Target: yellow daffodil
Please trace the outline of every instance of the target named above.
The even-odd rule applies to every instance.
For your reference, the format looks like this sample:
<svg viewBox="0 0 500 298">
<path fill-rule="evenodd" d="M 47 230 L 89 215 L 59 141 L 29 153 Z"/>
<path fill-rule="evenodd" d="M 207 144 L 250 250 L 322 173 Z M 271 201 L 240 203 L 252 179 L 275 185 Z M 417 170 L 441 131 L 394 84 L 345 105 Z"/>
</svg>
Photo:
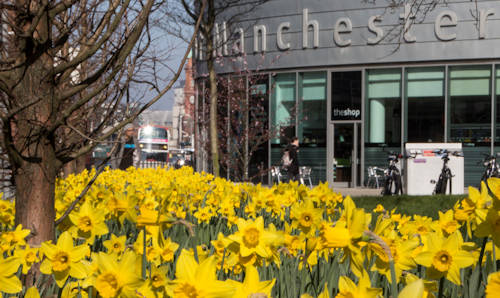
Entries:
<svg viewBox="0 0 500 298">
<path fill-rule="evenodd" d="M 472 231 L 476 229 L 477 225 L 485 219 L 488 211 L 488 205 L 490 205 L 492 200 L 489 194 L 486 184 L 483 181 L 481 184 L 481 191 L 480 191 L 473 187 L 469 187 L 468 192 L 469 196 L 463 200 L 459 204 L 455 206 L 455 219 L 459 221 L 464 221 L 467 225 L 467 232 L 470 238 L 472 235 Z"/>
<path fill-rule="evenodd" d="M 160 243 L 160 257 L 161 255 L 162 262 L 172 262 L 174 259 L 174 255 L 178 248 L 179 248 L 179 244 L 175 242 L 172 241 L 171 238 L 167 238 Z"/>
<path fill-rule="evenodd" d="M 425 289 L 424 285 L 424 281 L 420 279 L 418 279 L 406 285 L 403 289 L 399 294 L 398 297 L 403 298 L 420 298 L 424 297 L 424 289 Z"/>
<path fill-rule="evenodd" d="M 63 289 L 61 294 L 61 298 L 85 298 L 89 297 L 87 292 L 83 289 L 82 285 L 78 282 L 68 282 Z"/>
<path fill-rule="evenodd" d="M 14 224 L 14 218 L 15 218 L 14 214 L 15 206 L 14 208 L 14 203 L 8 200 L 6 200 L 1 197 L 0 198 L 0 224 L 10 227 Z M 3 193 L 0 193 L 0 196 L 3 196 Z"/>
<path fill-rule="evenodd" d="M 419 280 L 423 282 L 424 289 L 423 290 L 423 294 L 418 298 L 433 298 L 435 297 L 433 293 L 438 291 L 437 281 L 430 281 L 421 279 L 415 275 L 407 272 L 405 275 L 404 279 L 407 286 Z M 405 298 L 405 295 L 407 292 L 420 291 L 419 289 L 414 289 L 414 286 L 418 288 L 417 284 L 415 284 L 407 290 L 400 293 L 398 297 Z M 411 295 L 411 293 L 409 297 L 413 297 Z M 412 289 L 414 290 L 409 290 Z"/>
<path fill-rule="evenodd" d="M 345 276 L 341 276 L 339 280 L 339 286 L 338 284 L 339 292 L 336 297 L 339 298 L 349 298 L 354 297 L 359 298 L 382 297 L 382 289 L 376 288 L 371 287 L 370 279 L 366 271 L 363 271 L 357 286 L 352 280 Z"/>
<path fill-rule="evenodd" d="M 487 285 L 485 290 L 486 298 L 491 298 L 498 297 L 498 296 L 500 292 L 500 270 L 499 272 L 495 272 L 490 274 L 488 277 Z"/>
<path fill-rule="evenodd" d="M 317 228 L 319 228 L 322 220 L 322 210 L 318 208 L 315 208 L 312 200 L 307 200 L 304 202 L 296 203 L 292 205 L 290 215 L 292 219 L 292 227 L 299 229 L 306 234 L 315 233 Z"/>
<path fill-rule="evenodd" d="M 22 285 L 20 281 L 15 274 L 20 266 L 20 262 L 18 258 L 14 257 L 5 258 L 5 259 L 0 256 L 0 292 L 4 292 L 10 294 L 14 294 L 19 293 L 22 289 Z"/>
<path fill-rule="evenodd" d="M 473 264 L 475 260 L 471 253 L 462 249 L 463 240 L 461 235 L 458 231 L 446 238 L 444 238 L 435 233 L 429 234 L 427 249 L 416 256 L 415 260 L 417 263 L 427 267 L 427 274 L 429 278 L 434 279 L 445 277 L 452 282 L 458 285 L 461 285 L 460 276 L 460 269 L 467 267 Z"/>
<path fill-rule="evenodd" d="M 363 235 L 363 233 L 367 227 L 367 222 L 369 222 L 369 218 L 362 209 L 355 207 L 354 203 L 350 197 L 346 197 L 344 201 L 345 209 L 341 218 L 333 227 L 331 225 L 324 223 L 320 231 L 321 246 L 325 248 L 342 248 L 344 252 L 343 261 L 350 257 L 353 273 L 360 277 L 362 265 L 364 258 L 361 253 L 358 241 Z"/>
<path fill-rule="evenodd" d="M 72 234 L 74 238 L 82 238 L 86 239 L 87 243 L 92 244 L 94 241 L 96 236 L 101 236 L 109 233 L 107 225 L 105 223 L 105 215 L 103 209 L 99 208 L 95 208 L 91 205 L 90 201 L 85 201 L 80 207 L 77 213 L 74 211 L 68 215 L 74 226 L 69 230 Z"/>
<path fill-rule="evenodd" d="M 19 246 L 23 246 L 27 244 L 26 243 L 25 238 L 30 234 L 30 230 L 26 229 L 23 229 L 22 225 L 20 224 L 19 224 L 14 231 L 10 231 L 4 232 L 1 235 L 1 240 L 8 244 L 11 248 L 15 248 Z"/>
<path fill-rule="evenodd" d="M 252 297 L 253 294 L 256 297 L 271 297 L 271 291 L 277 279 L 273 279 L 268 281 L 259 281 L 259 275 L 257 269 L 253 266 L 248 266 L 245 270 L 245 280 L 241 283 L 233 280 L 229 280 L 234 286 L 236 288 L 236 292 L 234 293 L 233 298 L 243 298 Z"/>
<path fill-rule="evenodd" d="M 477 227 L 475 234 L 478 238 L 491 236 L 494 244 L 498 247 L 500 247 L 500 211 L 494 208 L 490 208 L 487 213 L 485 219 Z"/>
<path fill-rule="evenodd" d="M 376 208 L 373 209 L 373 212 L 376 213 L 381 213 L 385 212 L 385 208 L 380 204 L 377 204 Z"/>
<path fill-rule="evenodd" d="M 211 207 L 210 206 L 206 206 L 206 207 L 199 208 L 194 214 L 194 216 L 198 219 L 198 223 L 200 224 L 203 223 L 208 224 L 213 215 L 213 212 Z"/>
<path fill-rule="evenodd" d="M 236 290 L 234 286 L 231 282 L 225 282 L 217 280 L 216 275 L 216 263 L 215 256 L 211 256 L 199 264 L 195 260 L 186 250 L 183 250 L 180 255 L 176 267 L 176 279 L 174 280 L 170 290 L 172 291 L 174 297 L 218 297 L 222 298 L 227 297 L 233 297 Z"/>
<path fill-rule="evenodd" d="M 69 232 L 65 232 L 60 235 L 56 246 L 50 242 L 42 242 L 41 250 L 45 257 L 40 268 L 41 272 L 45 274 L 54 274 L 57 285 L 62 288 L 64 284 L 69 276 L 79 279 L 86 278 L 86 270 L 84 265 L 81 261 L 88 253 L 89 249 L 87 245 L 73 246 L 73 239 Z"/>
<path fill-rule="evenodd" d="M 272 256 L 272 252 L 270 250 L 270 246 L 283 241 L 284 239 L 280 234 L 264 229 L 264 222 L 262 217 L 258 217 L 255 221 L 240 219 L 238 221 L 238 232 L 228 236 L 228 239 L 238 244 L 239 253 L 243 258 L 257 256 L 264 258 L 268 258 Z"/>
<path fill-rule="evenodd" d="M 33 286 L 34 287 L 30 287 L 26 292 L 24 298 L 40 298 L 40 296 L 39 292 L 37 288 Z M 70 297 L 68 296 L 62 295 L 62 297 Z"/>
<path fill-rule="evenodd" d="M 171 280 L 167 278 L 168 268 L 165 266 L 158 267 L 154 266 L 152 266 L 151 271 L 151 276 L 149 280 L 151 285 L 152 289 L 163 296 L 166 294 L 166 291 Z"/>
<path fill-rule="evenodd" d="M 123 224 L 124 220 L 127 219 L 133 222 L 137 221 L 136 220 L 137 214 L 136 210 L 137 200 L 137 196 L 129 196 L 123 192 L 117 192 L 110 196 L 107 200 L 107 205 L 106 207 L 109 212 L 109 216 L 113 217 L 118 219 L 121 224 Z"/>
<path fill-rule="evenodd" d="M 112 254 L 116 254 L 119 255 L 124 252 L 125 249 L 126 237 L 125 235 L 118 237 L 113 234 L 111 234 L 111 238 L 110 239 L 103 242 L 104 247 L 107 249 L 108 253 Z"/>
<path fill-rule="evenodd" d="M 444 213 L 440 211 L 438 211 L 439 215 L 439 224 L 443 233 L 447 236 L 453 233 L 458 229 L 460 228 L 460 225 L 458 221 L 454 219 L 454 214 L 453 210 L 449 210 Z"/>
<path fill-rule="evenodd" d="M 402 240 L 398 239 L 395 241 L 391 241 L 389 246 L 395 267 L 396 279 L 398 281 L 400 280 L 403 271 L 408 271 L 415 268 L 416 264 L 413 258 L 413 252 L 418 245 L 419 245 L 419 241 L 415 239 L 407 240 Z M 380 273 L 386 276 L 387 280 L 392 280 L 390 267 L 389 261 L 384 251 L 381 253 L 377 253 L 377 258 L 371 270 L 376 270 Z"/>
<path fill-rule="evenodd" d="M 97 261 L 99 266 L 99 270 L 95 279 L 94 286 L 102 297 L 135 297 L 135 290 L 141 286 L 143 282 L 140 276 L 140 270 L 137 270 L 137 255 L 132 251 L 128 250 L 123 255 L 119 261 L 116 255 L 108 255 L 100 252 L 97 256 Z"/>
<path fill-rule="evenodd" d="M 38 256 L 38 253 L 39 249 L 37 248 L 32 248 L 28 245 L 26 245 L 24 249 L 16 249 L 14 253 L 15 256 L 18 257 L 22 265 L 22 272 L 23 274 L 27 274 L 29 270 L 34 263 L 38 263 L 40 260 Z"/>
</svg>

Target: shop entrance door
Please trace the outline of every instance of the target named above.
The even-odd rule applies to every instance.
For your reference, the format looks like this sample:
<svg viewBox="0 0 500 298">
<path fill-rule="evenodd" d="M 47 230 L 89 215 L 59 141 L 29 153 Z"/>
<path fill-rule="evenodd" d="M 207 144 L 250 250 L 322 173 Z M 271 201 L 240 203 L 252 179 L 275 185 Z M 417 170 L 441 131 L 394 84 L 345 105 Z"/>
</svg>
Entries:
<svg viewBox="0 0 500 298">
<path fill-rule="evenodd" d="M 361 144 L 360 140 L 361 134 L 361 123 L 333 123 L 333 130 L 334 134 L 333 139 L 333 157 L 334 177 L 333 181 L 335 186 L 340 187 L 354 187 L 360 185 L 361 164 L 360 163 Z"/>
</svg>

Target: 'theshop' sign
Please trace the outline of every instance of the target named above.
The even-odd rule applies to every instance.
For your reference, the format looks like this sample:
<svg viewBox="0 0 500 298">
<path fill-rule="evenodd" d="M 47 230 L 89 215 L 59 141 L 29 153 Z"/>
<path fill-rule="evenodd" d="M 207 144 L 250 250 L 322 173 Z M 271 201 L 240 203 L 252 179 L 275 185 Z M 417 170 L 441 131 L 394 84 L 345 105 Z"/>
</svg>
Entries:
<svg viewBox="0 0 500 298">
<path fill-rule="evenodd" d="M 360 119 L 361 111 L 358 109 L 349 109 L 351 108 L 343 109 L 339 109 L 335 108 L 333 111 L 333 114 L 334 118 L 338 118 L 355 119 Z"/>
</svg>

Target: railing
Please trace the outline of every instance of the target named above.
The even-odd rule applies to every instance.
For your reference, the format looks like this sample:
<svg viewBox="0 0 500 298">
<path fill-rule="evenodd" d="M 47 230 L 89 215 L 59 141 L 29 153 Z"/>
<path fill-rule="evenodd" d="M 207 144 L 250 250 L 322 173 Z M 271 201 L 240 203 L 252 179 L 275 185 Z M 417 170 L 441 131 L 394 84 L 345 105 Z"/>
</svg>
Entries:
<svg viewBox="0 0 500 298">
<path fill-rule="evenodd" d="M 161 167 L 165 168 L 168 167 L 168 163 L 163 161 L 151 161 L 145 160 L 147 161 L 140 161 L 139 164 L 139 168 L 154 168 Z"/>
<path fill-rule="evenodd" d="M 5 158 L 0 158 L 0 190 L 3 194 L 3 198 L 7 198 L 14 197 L 15 195 L 15 187 L 12 183 L 12 171 L 10 165 L 7 160 L 5 156 L 2 156 Z"/>
<path fill-rule="evenodd" d="M 312 171 L 311 167 L 306 166 L 302 166 L 300 167 L 299 168 L 299 181 L 301 184 L 308 185 L 311 189 L 313 186 L 311 178 L 311 171 Z M 286 174 L 283 171 L 282 167 L 278 166 L 272 166 L 270 170 L 272 181 L 273 184 L 288 180 L 288 177 L 285 178 Z"/>
</svg>

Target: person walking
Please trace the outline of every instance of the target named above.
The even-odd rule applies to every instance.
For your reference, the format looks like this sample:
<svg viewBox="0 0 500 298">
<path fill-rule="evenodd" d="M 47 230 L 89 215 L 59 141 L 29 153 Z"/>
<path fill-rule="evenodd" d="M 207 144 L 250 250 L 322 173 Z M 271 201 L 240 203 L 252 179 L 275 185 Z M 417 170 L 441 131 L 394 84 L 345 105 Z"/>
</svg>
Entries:
<svg viewBox="0 0 500 298">
<path fill-rule="evenodd" d="M 287 168 L 288 176 L 289 180 L 298 181 L 300 177 L 299 176 L 299 163 L 298 156 L 299 140 L 296 136 L 291 139 L 291 143 L 287 146 L 286 151 L 288 152 L 288 156 L 291 161 Z"/>
<path fill-rule="evenodd" d="M 123 144 L 120 149 L 119 158 L 120 162 L 119 169 L 124 170 L 132 166 L 138 166 L 138 162 L 140 159 L 140 150 L 137 144 L 136 131 L 133 124 L 128 124 L 125 126 L 125 130 Z"/>
</svg>

